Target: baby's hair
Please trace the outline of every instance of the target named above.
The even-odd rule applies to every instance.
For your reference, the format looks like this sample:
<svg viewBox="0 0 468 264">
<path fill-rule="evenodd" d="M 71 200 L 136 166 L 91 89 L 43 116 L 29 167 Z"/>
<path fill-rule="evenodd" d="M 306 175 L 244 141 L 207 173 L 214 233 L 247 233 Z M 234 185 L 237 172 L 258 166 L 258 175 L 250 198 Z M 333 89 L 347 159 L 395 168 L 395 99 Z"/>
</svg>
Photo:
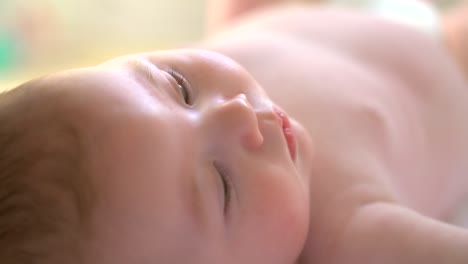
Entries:
<svg viewBox="0 0 468 264">
<path fill-rule="evenodd" d="M 81 263 L 80 259 L 81 243 L 87 231 L 86 227 L 90 212 L 90 187 L 85 171 L 85 161 L 79 135 L 75 128 L 61 116 L 54 98 L 37 87 L 31 88 L 29 83 L 0 95 L 0 263 L 21 264 Z"/>
</svg>

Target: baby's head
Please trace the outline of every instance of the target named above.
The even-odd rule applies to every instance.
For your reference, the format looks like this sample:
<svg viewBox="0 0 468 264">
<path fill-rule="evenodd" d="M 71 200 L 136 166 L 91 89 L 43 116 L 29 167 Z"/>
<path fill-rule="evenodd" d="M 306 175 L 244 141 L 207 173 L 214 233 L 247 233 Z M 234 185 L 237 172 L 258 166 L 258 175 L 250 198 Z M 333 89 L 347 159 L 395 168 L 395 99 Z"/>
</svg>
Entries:
<svg viewBox="0 0 468 264">
<path fill-rule="evenodd" d="M 309 169 L 304 157 L 308 147 L 306 133 L 293 121 L 297 143 L 296 150 L 285 138 L 286 120 L 248 73 L 228 58 L 207 51 L 180 50 L 122 57 L 94 67 L 63 72 L 32 81 L 0 97 L 0 259 L 2 263 L 235 263 L 292 263 L 300 252 L 307 236 L 308 224 L 308 193 L 306 173 Z"/>
<path fill-rule="evenodd" d="M 0 263 L 48 263 L 52 261 L 59 263 L 61 257 L 67 255 L 78 259 L 84 237 L 85 227 L 91 211 L 91 189 L 86 174 L 85 157 L 77 130 L 57 111 L 57 104 L 47 91 L 42 92 L 28 84 L 11 91 L 0 95 Z M 52 250 L 62 254 L 49 254 Z"/>
</svg>

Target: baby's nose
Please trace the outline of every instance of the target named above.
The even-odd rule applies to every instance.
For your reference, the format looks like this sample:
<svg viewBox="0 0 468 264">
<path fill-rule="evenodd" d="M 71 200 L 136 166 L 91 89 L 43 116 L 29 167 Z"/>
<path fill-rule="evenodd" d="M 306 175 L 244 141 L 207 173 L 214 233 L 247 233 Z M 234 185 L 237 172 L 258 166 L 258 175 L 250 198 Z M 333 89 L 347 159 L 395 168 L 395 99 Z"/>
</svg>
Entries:
<svg viewBox="0 0 468 264">
<path fill-rule="evenodd" d="M 208 123 L 209 129 L 217 139 L 221 141 L 220 143 L 228 143 L 231 141 L 234 143 L 239 143 L 243 146 L 250 149 L 259 147 L 263 142 L 263 138 L 258 125 L 257 116 L 255 110 L 249 102 L 245 94 L 241 93 L 227 100 L 223 100 L 214 104 L 208 111 L 207 116 L 211 122 Z"/>
</svg>

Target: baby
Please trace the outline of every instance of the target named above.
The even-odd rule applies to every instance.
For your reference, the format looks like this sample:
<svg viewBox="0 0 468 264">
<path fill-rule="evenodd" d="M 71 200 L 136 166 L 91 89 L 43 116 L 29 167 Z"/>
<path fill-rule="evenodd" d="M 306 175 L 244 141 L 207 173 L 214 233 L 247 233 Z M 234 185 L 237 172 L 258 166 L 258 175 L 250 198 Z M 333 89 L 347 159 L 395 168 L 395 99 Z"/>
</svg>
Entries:
<svg viewBox="0 0 468 264">
<path fill-rule="evenodd" d="M 217 2 L 220 11 L 212 25 L 222 25 L 214 35 L 192 49 L 137 54 L 118 58 L 94 67 L 64 71 L 29 82 L 0 97 L 0 263 L 154 264 L 159 263 L 229 264 L 406 263 L 468 263 L 468 231 L 443 222 L 453 214 L 468 190 L 468 85 L 461 69 L 443 45 L 415 29 L 355 11 L 324 9 L 311 5 L 286 5 L 285 1 L 254 1 L 226 0 Z"/>
</svg>

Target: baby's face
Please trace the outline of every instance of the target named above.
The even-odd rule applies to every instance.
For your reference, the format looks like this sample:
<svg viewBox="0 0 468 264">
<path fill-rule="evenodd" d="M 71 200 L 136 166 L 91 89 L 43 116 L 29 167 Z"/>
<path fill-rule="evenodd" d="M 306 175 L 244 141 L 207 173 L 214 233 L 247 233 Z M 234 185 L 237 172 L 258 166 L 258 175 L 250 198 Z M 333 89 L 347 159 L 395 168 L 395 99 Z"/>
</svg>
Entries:
<svg viewBox="0 0 468 264">
<path fill-rule="evenodd" d="M 95 67 L 60 73 L 40 81 L 60 97 L 63 113 L 75 121 L 82 135 L 90 164 L 91 180 L 98 195 L 92 217 L 93 236 L 86 249 L 89 263 L 113 264 L 120 263 L 198 263 L 202 264 L 229 263 L 282 264 L 294 261 L 300 252 L 308 232 L 308 187 L 306 154 L 307 140 L 305 133 L 297 123 L 292 122 L 296 143 L 289 137 L 289 149 L 282 124 L 286 125 L 267 96 L 249 74 L 232 61 L 220 55 L 204 51 L 181 50 L 169 52 L 133 55 L 116 59 Z"/>
</svg>

